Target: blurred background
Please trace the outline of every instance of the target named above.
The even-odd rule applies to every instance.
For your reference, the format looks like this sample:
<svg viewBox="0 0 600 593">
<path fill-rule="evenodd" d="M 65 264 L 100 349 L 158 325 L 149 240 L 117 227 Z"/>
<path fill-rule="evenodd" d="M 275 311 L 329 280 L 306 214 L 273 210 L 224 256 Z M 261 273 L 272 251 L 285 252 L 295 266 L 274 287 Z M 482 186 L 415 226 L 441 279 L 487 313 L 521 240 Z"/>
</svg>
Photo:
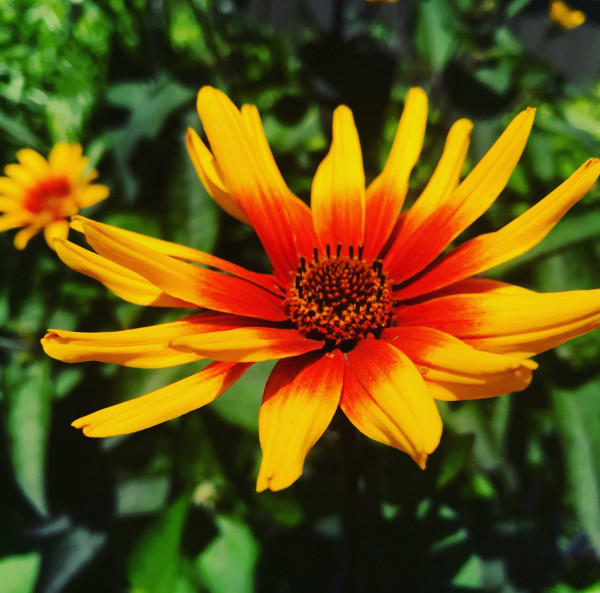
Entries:
<svg viewBox="0 0 600 593">
<path fill-rule="evenodd" d="M 124 303 L 99 284 L 63 266 L 38 235 L 22 253 L 12 248 L 12 231 L 0 234 L 0 592 L 5 593 L 103 593 L 534 592 L 600 592 L 600 331 L 578 339 L 536 358 L 541 365 L 527 391 L 490 400 L 440 405 L 445 428 L 442 443 L 423 472 L 407 456 L 356 434 L 350 463 L 339 454 L 344 419 L 338 417 L 308 457 L 303 478 L 282 493 L 254 493 L 260 455 L 256 416 L 271 363 L 257 363 L 235 387 L 205 409 L 137 434 L 102 440 L 87 439 L 69 425 L 76 417 L 147 392 L 198 370 L 189 366 L 147 371 L 97 363 L 63 364 L 45 357 L 38 342 L 48 327 L 106 332 L 174 319 L 174 313 Z M 59 139 L 80 142 L 112 194 L 85 216 L 205 250 L 255 270 L 267 271 L 267 263 L 252 230 L 217 209 L 202 187 L 185 152 L 186 126 L 201 130 L 195 110 L 195 94 L 205 83 L 224 89 L 237 104 L 256 103 L 279 166 L 293 191 L 308 200 L 312 176 L 329 145 L 332 110 L 342 102 L 353 109 L 361 138 L 368 181 L 379 172 L 390 147 L 408 87 L 419 85 L 430 97 L 429 123 L 423 154 L 412 177 L 409 204 L 432 173 L 451 123 L 462 116 L 475 120 L 468 165 L 476 163 L 515 114 L 526 106 L 538 107 L 534 128 L 521 162 L 499 200 L 462 238 L 496 229 L 546 195 L 590 156 L 600 156 L 600 1 L 570 1 L 586 15 L 586 23 L 570 30 L 551 20 L 546 0 L 402 0 L 395 4 L 371 4 L 361 0 L 4 0 L 0 4 L 0 165 L 14 162 L 17 149 L 30 146 L 45 155 Z M 600 288 L 600 193 L 596 188 L 533 250 L 489 275 L 541 291 Z"/>
</svg>

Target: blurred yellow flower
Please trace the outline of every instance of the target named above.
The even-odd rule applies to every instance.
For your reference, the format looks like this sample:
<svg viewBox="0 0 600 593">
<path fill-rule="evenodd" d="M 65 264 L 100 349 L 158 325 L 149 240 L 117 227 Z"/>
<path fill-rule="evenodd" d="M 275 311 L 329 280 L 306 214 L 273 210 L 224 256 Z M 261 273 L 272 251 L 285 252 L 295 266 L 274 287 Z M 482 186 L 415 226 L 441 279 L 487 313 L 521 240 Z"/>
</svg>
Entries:
<svg viewBox="0 0 600 593">
<path fill-rule="evenodd" d="M 5 176 L 0 178 L 0 231 L 16 228 L 22 228 L 15 236 L 14 242 L 16 249 L 23 249 L 31 238 L 43 229 L 48 245 L 53 248 L 53 241 L 55 237 L 67 238 L 69 227 L 68 218 L 76 214 L 80 208 L 90 206 L 106 198 L 109 192 L 107 186 L 91 183 L 97 176 L 97 171 L 89 169 L 89 158 L 82 156 L 82 147 L 78 144 L 70 144 L 62 142 L 53 147 L 47 160 L 37 152 L 31 149 L 22 149 L 17 154 L 18 163 L 5 166 Z"/>
<path fill-rule="evenodd" d="M 585 14 L 581 11 L 573 9 L 571 7 L 561 0 L 550 0 L 549 9 L 549 15 L 552 21 L 561 28 L 566 30 L 580 26 L 585 22 L 586 18 Z"/>
</svg>

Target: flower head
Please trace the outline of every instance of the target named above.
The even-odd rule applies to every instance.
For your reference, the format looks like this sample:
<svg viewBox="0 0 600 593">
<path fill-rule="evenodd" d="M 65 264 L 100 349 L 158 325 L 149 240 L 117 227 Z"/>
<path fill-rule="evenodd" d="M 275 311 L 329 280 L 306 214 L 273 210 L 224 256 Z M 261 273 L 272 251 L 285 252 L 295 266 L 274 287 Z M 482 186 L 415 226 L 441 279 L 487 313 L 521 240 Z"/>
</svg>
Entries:
<svg viewBox="0 0 600 593">
<path fill-rule="evenodd" d="M 31 238 L 43 229 L 47 243 L 52 249 L 54 237 L 66 238 L 69 230 L 68 218 L 76 214 L 80 209 L 94 204 L 106 198 L 109 192 L 105 186 L 91 183 L 97 176 L 97 172 L 88 168 L 89 160 L 82 155 L 82 147 L 77 144 L 58 143 L 53 147 L 47 160 L 33 149 L 22 149 L 17 154 L 18 163 L 5 166 L 6 177 L 0 177 L 0 225 L 0 231 L 23 227 L 15 236 L 14 243 L 18 249 L 23 249 Z"/>
<path fill-rule="evenodd" d="M 444 254 L 451 242 L 486 210 L 503 190 L 525 146 L 535 113 L 531 108 L 520 113 L 466 178 L 460 181 L 472 123 L 462 119 L 451 127 L 441 159 L 428 185 L 411 208 L 401 214 L 410 174 L 421 152 L 427 116 L 427 97 L 421 89 L 410 90 L 389 158 L 381 174 L 365 189 L 362 154 L 351 111 L 342 105 L 334 113 L 332 147 L 314 175 L 310 208 L 287 188 L 270 151 L 256 107 L 246 105 L 239 111 L 222 92 L 205 86 L 198 95 L 198 109 L 212 150 L 191 129 L 186 140 L 193 163 L 208 192 L 226 211 L 254 227 L 272 263 L 272 274 L 255 273 L 203 252 L 80 218 L 79 223 L 95 253 L 60 239 L 56 252 L 69 266 L 100 281 L 125 300 L 144 305 L 201 309 L 197 314 L 157 326 L 107 333 L 80 333 L 51 329 L 43 341 L 47 354 L 67 362 L 94 360 L 148 368 L 171 366 L 208 358 L 214 360 L 203 371 L 146 395 L 91 414 L 73 422 L 88 436 L 109 436 L 141 430 L 200 407 L 221 395 L 253 362 L 279 358 L 267 382 L 259 414 L 259 433 L 263 456 L 257 490 L 286 488 L 301 475 L 305 456 L 326 429 L 338 407 L 359 430 L 371 438 L 406 452 L 422 467 L 440 442 L 442 423 L 434 400 L 460 400 L 489 397 L 526 388 L 537 365 L 529 357 L 600 326 L 600 290 L 540 294 L 511 284 L 471 277 L 525 252 L 544 237 L 568 209 L 586 193 L 600 173 L 600 160 L 589 160 L 557 189 L 502 229 L 472 239 Z"/>
<path fill-rule="evenodd" d="M 572 8 L 562 0 L 550 0 L 549 5 L 548 12 L 551 20 L 559 27 L 566 30 L 575 28 L 581 25 L 585 22 L 586 18 L 585 14 L 581 11 Z"/>
</svg>

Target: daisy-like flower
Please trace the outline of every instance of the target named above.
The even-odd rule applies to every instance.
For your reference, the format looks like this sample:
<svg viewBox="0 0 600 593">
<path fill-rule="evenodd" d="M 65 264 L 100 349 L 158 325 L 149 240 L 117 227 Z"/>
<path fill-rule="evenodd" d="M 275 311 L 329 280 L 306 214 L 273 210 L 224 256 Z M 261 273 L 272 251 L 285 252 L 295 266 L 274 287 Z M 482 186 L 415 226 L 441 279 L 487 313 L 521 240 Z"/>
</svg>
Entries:
<svg viewBox="0 0 600 593">
<path fill-rule="evenodd" d="M 31 149 L 22 149 L 17 154 L 18 163 L 5 166 L 6 177 L 0 177 L 0 225 L 0 231 L 18 228 L 22 228 L 15 236 L 14 242 L 16 249 L 23 249 L 32 237 L 43 229 L 47 243 L 53 249 L 53 238 L 67 238 L 69 227 L 68 218 L 76 214 L 82 208 L 95 204 L 108 196 L 108 188 L 103 185 L 90 183 L 97 177 L 97 172 L 89 169 L 89 159 L 82 155 L 82 147 L 78 144 L 58 143 L 53 147 L 47 160 L 37 152 Z"/>
<path fill-rule="evenodd" d="M 585 14 L 581 11 L 572 8 L 562 0 L 550 0 L 548 10 L 550 18 L 559 28 L 567 30 L 575 28 L 581 25 L 585 22 L 586 18 Z"/>
<path fill-rule="evenodd" d="M 418 87 L 409 92 L 391 152 L 382 173 L 366 188 L 359 140 L 350 109 L 341 105 L 334 113 L 332 147 L 315 174 L 310 207 L 290 192 L 277 168 L 255 107 L 246 105 L 239 111 L 222 92 L 206 86 L 198 95 L 198 109 L 212 152 L 191 129 L 186 142 L 197 172 L 210 194 L 227 212 L 254 227 L 273 266 L 272 275 L 252 272 L 205 253 L 81 218 L 77 220 L 95 253 L 63 240 L 57 241 L 57 253 L 67 265 L 100 281 L 120 297 L 142 305 L 202 309 L 194 315 L 156 326 L 106 333 L 81 333 L 51 329 L 42 342 L 48 355 L 70 363 L 93 360 L 147 368 L 167 367 L 207 358 L 214 360 L 203 370 L 169 386 L 77 419 L 73 425 L 94 438 L 139 431 L 203 406 L 221 395 L 254 362 L 279 358 L 266 384 L 258 422 L 263 456 L 256 489 L 285 489 L 301 475 L 305 456 L 326 429 L 338 407 L 363 434 L 409 454 L 421 468 L 440 441 L 443 426 L 434 400 L 464 400 L 489 397 L 525 389 L 537 364 L 529 357 L 600 326 L 600 290 L 540 294 L 517 286 L 472 276 L 524 253 L 542 239 L 570 207 L 586 193 L 600 173 L 600 160 L 590 159 L 552 193 L 500 230 L 474 238 L 445 253 L 451 242 L 487 210 L 505 186 L 523 150 L 533 122 L 534 109 L 522 111 L 465 179 L 459 181 L 473 124 L 464 118 L 451 127 L 442 156 L 430 181 L 413 206 L 401 215 L 410 175 L 422 148 L 427 114 L 427 97 Z"/>
</svg>

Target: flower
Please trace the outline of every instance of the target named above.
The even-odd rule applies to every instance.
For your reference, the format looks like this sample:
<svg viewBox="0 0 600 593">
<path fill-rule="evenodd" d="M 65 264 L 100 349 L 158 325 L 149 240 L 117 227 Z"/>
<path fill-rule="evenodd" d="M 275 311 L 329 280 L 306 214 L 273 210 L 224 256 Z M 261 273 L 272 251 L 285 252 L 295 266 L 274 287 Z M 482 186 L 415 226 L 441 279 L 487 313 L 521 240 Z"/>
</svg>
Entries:
<svg viewBox="0 0 600 593">
<path fill-rule="evenodd" d="M 82 156 L 82 147 L 78 144 L 61 143 L 54 145 L 47 160 L 37 152 L 31 149 L 22 149 L 17 154 L 18 163 L 5 166 L 6 177 L 0 177 L 0 212 L 4 212 L 0 219 L 0 231 L 23 227 L 15 236 L 14 242 L 16 249 L 23 249 L 34 235 L 43 229 L 47 243 L 53 249 L 53 238 L 66 238 L 69 230 L 68 218 L 76 214 L 80 209 L 94 204 L 106 198 L 109 190 L 103 185 L 90 183 L 97 177 L 97 171 L 88 169 L 89 160 Z"/>
<path fill-rule="evenodd" d="M 205 369 L 167 387 L 88 415 L 72 423 L 90 437 L 101 437 L 137 431 L 194 410 L 217 398 L 255 362 L 279 358 L 268 380 L 259 413 L 259 435 L 263 456 L 256 489 L 285 489 L 301 475 L 306 454 L 325 431 L 338 407 L 359 430 L 369 437 L 408 453 L 422 468 L 440 440 L 443 425 L 434 400 L 464 400 L 494 396 L 526 388 L 537 365 L 529 357 L 600 326 L 600 290 L 541 294 L 502 282 L 472 277 L 523 253 L 539 242 L 592 185 L 600 173 L 600 159 L 590 159 L 548 196 L 500 230 L 473 238 L 445 254 L 447 246 L 488 208 L 504 188 L 524 148 L 534 117 L 533 108 L 521 112 L 464 180 L 459 181 L 473 124 L 462 118 L 451 127 L 441 159 L 429 183 L 412 207 L 400 215 L 410 175 L 421 151 L 427 116 L 427 97 L 420 88 L 410 90 L 390 154 L 382 173 L 365 189 L 361 150 L 351 111 L 343 105 L 334 112 L 332 145 L 313 178 L 311 208 L 290 192 L 274 162 L 256 107 L 244 104 L 240 112 L 222 92 L 205 86 L 198 95 L 198 109 L 212 152 L 192 129 L 187 136 L 188 150 L 200 178 L 213 198 L 229 213 L 253 225 L 272 263 L 273 275 L 255 273 L 206 253 L 78 217 L 77 222 L 95 253 L 64 240 L 57 240 L 57 254 L 67 265 L 102 282 L 117 295 L 136 304 L 201 309 L 199 313 L 171 323 L 107 333 L 82 333 L 51 329 L 42 342 L 47 354 L 68 363 L 93 360 L 145 368 L 168 367 L 207 358 L 214 360 Z"/>
<path fill-rule="evenodd" d="M 586 18 L 585 14 L 581 11 L 572 8 L 562 0 L 550 0 L 548 9 L 550 18 L 558 27 L 565 30 L 572 29 L 581 25 L 585 22 Z"/>
</svg>

